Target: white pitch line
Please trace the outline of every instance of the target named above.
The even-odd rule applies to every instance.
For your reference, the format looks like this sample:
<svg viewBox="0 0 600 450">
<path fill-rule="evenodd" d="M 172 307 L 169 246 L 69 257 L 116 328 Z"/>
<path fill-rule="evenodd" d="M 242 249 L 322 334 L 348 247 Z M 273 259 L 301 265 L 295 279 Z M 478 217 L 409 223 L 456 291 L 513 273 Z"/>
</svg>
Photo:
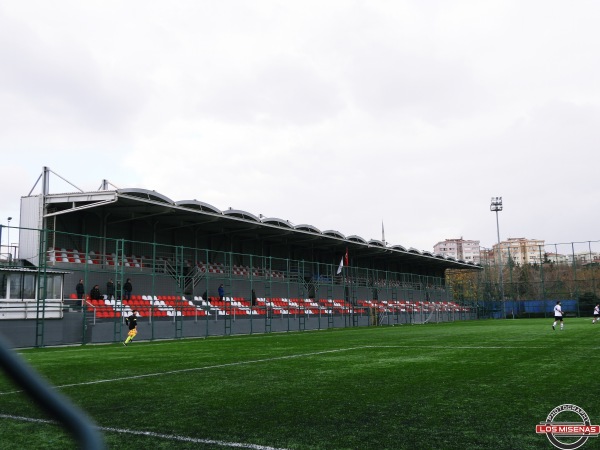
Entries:
<svg viewBox="0 0 600 450">
<path fill-rule="evenodd" d="M 360 349 L 373 348 L 373 346 L 362 346 L 358 347 L 354 347 L 341 349 L 325 350 L 324 351 L 284 356 L 254 360 L 220 364 L 216 365 L 175 370 L 146 374 L 99 380 L 53 386 L 54 389 L 60 389 L 70 387 L 75 387 L 106 383 L 117 382 L 152 377 L 176 374 L 188 372 L 198 371 L 222 368 L 243 365 L 274 361 L 297 358 L 314 356 L 318 355 L 348 351 Z M 0 392 L 0 395 L 6 395 L 24 392 L 21 390 L 15 390 L 17 391 Z"/>
<path fill-rule="evenodd" d="M 99 431 L 150 437 L 181 442 L 188 442 L 198 444 L 216 445 L 222 447 L 242 448 L 256 450 L 286 450 L 288 449 L 246 443 L 230 442 L 218 440 L 195 438 L 177 435 L 170 435 L 146 431 L 140 431 L 116 428 L 108 427 L 96 427 Z M 36 423 L 53 424 L 59 424 L 57 422 L 50 420 L 32 418 L 2 414 L 0 414 L 0 418 Z"/>
<path fill-rule="evenodd" d="M 534 349 L 545 349 L 548 347 L 542 346 L 433 346 L 435 345 L 427 346 L 420 346 L 398 345 L 383 345 L 379 346 L 374 346 L 371 348 L 399 348 L 422 349 L 445 349 L 449 350 L 456 349 L 474 349 L 478 350 L 483 349 L 527 349 L 525 350 Z"/>
<path fill-rule="evenodd" d="M 291 355 L 247 361 L 243 361 L 200 367 L 181 369 L 169 371 L 107 379 L 77 383 L 53 386 L 53 388 L 58 389 L 114 382 L 176 374 L 229 367 L 297 358 L 314 356 L 331 353 L 335 353 L 354 350 L 369 349 L 399 348 L 414 349 L 432 349 L 453 350 L 472 349 L 476 350 L 489 349 L 507 349 L 511 350 L 518 349 L 545 349 L 548 347 L 540 346 L 437 346 L 433 345 L 427 346 L 422 345 L 418 346 L 402 345 L 369 345 L 340 349 L 326 350 L 324 351 Z M 21 390 L 0 392 L 0 396 L 24 392 Z"/>
</svg>

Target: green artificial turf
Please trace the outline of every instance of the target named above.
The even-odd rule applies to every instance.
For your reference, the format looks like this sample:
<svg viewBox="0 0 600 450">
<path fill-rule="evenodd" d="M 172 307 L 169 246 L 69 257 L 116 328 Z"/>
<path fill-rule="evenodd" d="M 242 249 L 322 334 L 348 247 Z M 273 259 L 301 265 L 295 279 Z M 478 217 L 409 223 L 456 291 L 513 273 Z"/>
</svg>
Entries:
<svg viewBox="0 0 600 450">
<path fill-rule="evenodd" d="M 100 426 L 108 449 L 193 449 L 232 448 L 341 449 L 500 449 L 554 448 L 544 435 L 537 435 L 534 428 L 555 407 L 566 402 L 580 406 L 589 414 L 592 424 L 600 424 L 600 405 L 594 400 L 600 371 L 599 356 L 600 324 L 592 325 L 589 319 L 567 319 L 565 331 L 551 331 L 551 320 L 534 319 L 484 321 L 288 333 L 172 341 L 134 342 L 126 348 L 119 344 L 21 350 L 21 356 Z M 25 421 L 21 418 L 50 420 L 4 374 L 0 375 L 0 449 L 51 449 L 76 448 L 74 440 L 55 423 Z M 583 449 L 598 446 L 600 439 L 590 439 Z"/>
</svg>

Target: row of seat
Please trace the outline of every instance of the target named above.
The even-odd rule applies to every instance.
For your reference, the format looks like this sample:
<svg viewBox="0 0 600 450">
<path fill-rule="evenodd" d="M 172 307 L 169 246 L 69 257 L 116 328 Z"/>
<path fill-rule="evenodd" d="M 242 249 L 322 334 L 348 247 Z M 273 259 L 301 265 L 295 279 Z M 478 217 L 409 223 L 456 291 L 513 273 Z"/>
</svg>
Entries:
<svg viewBox="0 0 600 450">
<path fill-rule="evenodd" d="M 52 264 L 57 262 L 62 263 L 83 264 L 81 263 L 93 264 L 100 264 L 112 266 L 121 265 L 134 268 L 151 267 L 153 266 L 151 258 L 144 256 L 129 255 L 118 258 L 116 253 L 108 253 L 104 254 L 93 250 L 86 254 L 76 249 L 72 249 L 53 247 L 48 249 L 47 261 Z M 246 266 L 233 265 L 231 268 L 232 275 L 243 277 L 249 277 L 251 273 L 255 277 L 261 277 L 284 278 L 284 272 L 270 269 L 254 268 Z M 220 274 L 228 274 L 227 267 L 220 263 L 214 262 L 212 263 L 200 261 L 196 263 L 186 259 L 182 264 L 189 269 L 197 265 L 199 271 L 203 273 Z M 168 264 L 173 266 L 178 264 L 168 258 L 157 257 L 156 262 L 159 267 Z"/>
<path fill-rule="evenodd" d="M 368 307 L 375 307 L 384 312 L 396 312 L 397 310 L 401 312 L 429 312 L 433 311 L 444 312 L 466 312 L 470 311 L 470 308 L 459 305 L 454 302 L 442 302 L 418 301 L 414 302 L 406 301 L 379 301 L 359 300 L 358 303 L 363 306 Z"/>
<path fill-rule="evenodd" d="M 111 266 L 123 264 L 126 267 L 144 267 L 144 260 L 148 259 L 143 256 L 129 255 L 118 260 L 116 253 L 103 254 L 95 251 L 91 251 L 87 254 L 80 252 L 76 249 L 56 248 L 49 248 L 47 259 L 49 263 L 53 263 L 57 262 L 79 264 L 85 263 L 90 264 L 102 264 Z"/>
<path fill-rule="evenodd" d="M 151 315 L 154 317 L 162 317 L 185 316 L 189 317 L 200 316 L 207 316 L 206 312 L 202 310 L 198 310 L 191 308 L 185 308 L 176 312 L 164 310 L 140 307 L 136 307 L 140 317 L 148 317 Z M 127 317 L 133 312 L 130 308 L 124 308 L 121 312 L 110 307 L 104 306 L 99 306 L 95 307 L 88 306 L 88 313 L 95 314 L 96 318 L 104 318 Z"/>
<path fill-rule="evenodd" d="M 215 297 L 210 297 L 205 300 L 201 297 L 194 297 L 194 301 L 187 300 L 182 296 L 163 296 L 137 295 L 128 300 L 88 300 L 88 309 L 98 309 L 103 312 L 111 310 L 117 313 L 130 314 L 133 309 L 137 309 L 142 317 L 152 315 L 157 317 L 222 315 L 264 315 L 270 312 L 275 315 L 294 315 L 303 314 L 307 315 L 364 313 L 374 308 L 378 313 L 408 313 L 453 312 L 469 312 L 469 307 L 463 307 L 453 302 L 403 301 L 393 301 L 359 300 L 356 306 L 339 299 L 266 298 L 257 298 L 254 305 L 250 300 L 239 297 L 226 297 L 222 300 Z"/>
<path fill-rule="evenodd" d="M 96 317 L 115 317 L 128 316 L 132 314 L 133 310 L 137 310 L 141 317 L 149 316 L 160 317 L 189 316 L 204 316 L 209 313 L 205 310 L 197 307 L 191 302 L 181 300 L 177 303 L 172 303 L 161 300 L 142 300 L 134 299 L 121 301 L 112 299 L 104 299 L 102 300 L 86 300 L 87 310 L 96 314 Z"/>
<path fill-rule="evenodd" d="M 235 264 L 231 266 L 231 271 L 232 275 L 249 278 L 251 274 L 254 277 L 260 277 L 285 278 L 284 272 L 278 270 L 236 265 Z M 200 261 L 197 264 L 199 270 L 204 273 L 206 272 L 210 273 L 223 274 L 227 273 L 227 267 L 220 263 L 207 263 Z"/>
</svg>

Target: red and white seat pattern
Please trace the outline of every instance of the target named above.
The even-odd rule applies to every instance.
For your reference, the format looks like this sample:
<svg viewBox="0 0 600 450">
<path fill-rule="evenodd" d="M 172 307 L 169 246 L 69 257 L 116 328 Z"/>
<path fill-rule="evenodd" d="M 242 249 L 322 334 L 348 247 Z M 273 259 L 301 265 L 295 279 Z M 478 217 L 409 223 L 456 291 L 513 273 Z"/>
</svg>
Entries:
<svg viewBox="0 0 600 450">
<path fill-rule="evenodd" d="M 303 315 L 309 316 L 323 314 L 365 314 L 370 308 L 376 308 L 378 312 L 400 313 L 416 313 L 436 311 L 447 312 L 469 312 L 469 308 L 461 306 L 453 302 L 424 302 L 359 300 L 357 307 L 338 299 L 257 298 L 256 304 L 252 306 L 250 300 L 239 297 L 225 297 L 222 302 L 218 297 L 210 297 L 206 299 L 199 297 L 194 298 L 195 303 L 180 296 L 169 296 L 133 295 L 131 300 L 86 300 L 87 310 L 95 313 L 97 318 L 111 318 L 130 315 L 133 309 L 138 310 L 141 317 L 166 317 L 183 316 L 187 317 L 210 316 L 263 316 L 268 313 L 278 316 L 288 315 L 292 316 Z M 76 298 L 75 294 L 71 294 L 71 298 Z"/>
<path fill-rule="evenodd" d="M 133 255 L 126 256 L 118 260 L 116 253 L 103 254 L 92 249 L 87 255 L 76 249 L 56 248 L 49 248 L 47 252 L 47 261 L 52 264 L 57 263 L 70 263 L 105 264 L 111 266 L 123 264 L 125 267 L 140 268 L 145 266 L 145 257 Z"/>
</svg>

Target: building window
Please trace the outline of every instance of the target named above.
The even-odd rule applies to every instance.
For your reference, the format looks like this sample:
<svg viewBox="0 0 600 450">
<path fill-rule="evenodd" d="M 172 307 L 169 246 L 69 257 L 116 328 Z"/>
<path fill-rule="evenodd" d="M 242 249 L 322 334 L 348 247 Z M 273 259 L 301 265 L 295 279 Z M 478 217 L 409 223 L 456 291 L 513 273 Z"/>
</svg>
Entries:
<svg viewBox="0 0 600 450">
<path fill-rule="evenodd" d="M 10 274 L 10 299 L 35 299 L 35 274 L 22 274 L 18 273 L 16 274 Z"/>
<path fill-rule="evenodd" d="M 9 298 L 7 297 L 8 279 L 8 274 L 4 273 L 0 273 L 0 298 L 3 299 Z"/>
</svg>

